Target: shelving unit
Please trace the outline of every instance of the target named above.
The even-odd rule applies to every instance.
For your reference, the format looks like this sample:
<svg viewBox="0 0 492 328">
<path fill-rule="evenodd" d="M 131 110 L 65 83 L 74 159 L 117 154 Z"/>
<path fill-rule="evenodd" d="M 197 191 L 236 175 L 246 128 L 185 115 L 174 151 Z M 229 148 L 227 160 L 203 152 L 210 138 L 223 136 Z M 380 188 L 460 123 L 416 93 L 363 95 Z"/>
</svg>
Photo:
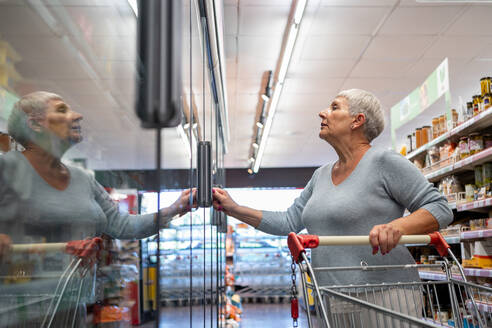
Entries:
<svg viewBox="0 0 492 328">
<path fill-rule="evenodd" d="M 478 115 L 461 124 L 455 128 L 440 136 L 421 147 L 415 150 L 406 156 L 407 159 L 412 160 L 421 155 L 432 147 L 450 139 L 458 139 L 462 136 L 467 135 L 471 132 L 492 126 L 492 111 L 488 110 L 478 114 Z"/>
<path fill-rule="evenodd" d="M 431 182 L 437 182 L 442 178 L 449 175 L 469 170 L 473 170 L 474 166 L 482 164 L 486 162 L 492 161 L 492 147 L 491 147 L 457 162 L 437 170 L 425 175 L 426 178 Z"/>
</svg>

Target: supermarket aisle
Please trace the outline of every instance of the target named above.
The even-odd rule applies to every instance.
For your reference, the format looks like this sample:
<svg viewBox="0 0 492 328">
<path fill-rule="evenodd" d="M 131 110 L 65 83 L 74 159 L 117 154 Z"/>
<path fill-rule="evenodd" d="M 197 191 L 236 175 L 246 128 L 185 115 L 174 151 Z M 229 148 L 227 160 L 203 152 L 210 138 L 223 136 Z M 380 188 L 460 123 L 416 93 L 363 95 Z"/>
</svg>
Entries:
<svg viewBox="0 0 492 328">
<path fill-rule="evenodd" d="M 241 328 L 274 327 L 292 327 L 292 322 L 290 315 L 290 304 L 243 304 L 244 314 L 241 324 Z M 164 307 L 161 311 L 161 323 L 160 328 L 189 327 L 189 307 Z M 199 327 L 203 325 L 203 308 L 195 306 L 193 310 L 193 326 Z M 305 312 L 300 310 L 299 328 L 308 328 Z M 154 327 L 152 322 L 140 327 L 147 328 Z M 210 328 L 210 319 L 207 315 L 206 319 L 207 323 L 206 326 Z"/>
</svg>

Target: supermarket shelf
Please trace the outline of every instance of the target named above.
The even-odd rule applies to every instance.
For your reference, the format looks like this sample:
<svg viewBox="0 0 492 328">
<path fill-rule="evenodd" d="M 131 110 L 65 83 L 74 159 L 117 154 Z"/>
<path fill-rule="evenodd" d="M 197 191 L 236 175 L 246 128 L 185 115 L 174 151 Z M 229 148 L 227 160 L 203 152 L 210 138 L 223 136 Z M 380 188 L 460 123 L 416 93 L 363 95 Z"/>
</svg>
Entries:
<svg viewBox="0 0 492 328">
<path fill-rule="evenodd" d="M 453 137 L 458 138 L 464 135 L 466 135 L 473 131 L 488 127 L 492 125 L 492 110 L 487 110 L 474 117 L 441 136 L 431 141 L 425 145 L 417 149 L 405 157 L 410 160 L 415 158 L 423 153 L 432 147 L 448 139 Z"/>
<path fill-rule="evenodd" d="M 472 170 L 474 165 L 482 164 L 488 161 L 492 161 L 492 147 L 491 147 L 478 153 L 468 157 L 453 164 L 442 168 L 430 173 L 424 176 L 430 181 L 433 182 L 439 181 L 443 177 L 451 174 L 466 170 Z"/>
<path fill-rule="evenodd" d="M 480 269 L 464 268 L 464 271 L 466 276 L 483 277 L 487 277 L 492 278 L 492 269 Z"/>
<path fill-rule="evenodd" d="M 487 313 L 492 313 L 492 304 L 475 300 L 475 302 L 477 306 L 479 311 Z M 466 302 L 467 304 L 467 308 L 470 309 L 472 308 L 472 302 L 471 300 L 467 300 Z"/>
<path fill-rule="evenodd" d="M 447 280 L 446 274 L 442 272 L 436 272 L 423 270 L 419 270 L 419 275 L 421 279 L 439 281 L 443 281 Z M 461 276 L 459 275 L 453 274 L 453 278 L 458 280 L 462 280 Z"/>
<path fill-rule="evenodd" d="M 487 230 L 482 230 L 466 231 L 461 233 L 461 238 L 462 240 L 469 239 L 474 239 L 483 238 L 492 237 L 492 229 L 485 229 Z"/>
<path fill-rule="evenodd" d="M 455 202 L 451 202 L 453 203 L 448 203 L 448 205 L 452 210 L 457 209 L 457 203 Z"/>
<path fill-rule="evenodd" d="M 459 212 L 464 211 L 468 211 L 492 206 L 492 198 L 488 198 L 488 199 L 471 202 L 457 205 L 457 211 Z"/>
</svg>

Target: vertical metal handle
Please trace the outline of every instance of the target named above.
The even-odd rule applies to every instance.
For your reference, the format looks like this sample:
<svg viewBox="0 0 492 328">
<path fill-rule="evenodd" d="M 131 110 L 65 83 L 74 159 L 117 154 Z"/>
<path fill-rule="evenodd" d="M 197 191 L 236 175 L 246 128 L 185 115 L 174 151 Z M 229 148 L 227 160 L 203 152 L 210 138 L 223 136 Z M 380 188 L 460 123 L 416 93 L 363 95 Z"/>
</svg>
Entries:
<svg viewBox="0 0 492 328">
<path fill-rule="evenodd" d="M 210 141 L 200 141 L 198 144 L 198 166 L 197 164 L 198 172 L 198 203 L 199 207 L 210 207 L 212 204 L 212 186 L 211 145 Z"/>
</svg>

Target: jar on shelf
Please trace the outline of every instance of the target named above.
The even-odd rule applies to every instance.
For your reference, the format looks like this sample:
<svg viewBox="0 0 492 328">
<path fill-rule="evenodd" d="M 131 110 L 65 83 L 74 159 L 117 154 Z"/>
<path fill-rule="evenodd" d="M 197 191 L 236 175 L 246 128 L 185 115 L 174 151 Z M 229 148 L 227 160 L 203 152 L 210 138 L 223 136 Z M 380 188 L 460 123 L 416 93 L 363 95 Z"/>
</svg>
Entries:
<svg viewBox="0 0 492 328">
<path fill-rule="evenodd" d="M 484 95 L 482 100 L 483 104 L 483 109 L 484 111 L 491 107 L 492 105 L 492 93 L 488 93 Z"/>
<path fill-rule="evenodd" d="M 427 144 L 430 140 L 431 134 L 431 127 L 429 126 L 423 126 L 421 132 L 421 141 L 422 145 L 423 145 Z"/>
<path fill-rule="evenodd" d="M 407 144 L 406 145 L 407 149 L 407 153 L 411 153 L 413 151 L 412 134 L 408 134 L 410 135 L 407 135 L 407 139 L 406 140 Z"/>
<path fill-rule="evenodd" d="M 436 146 L 434 146 L 430 148 L 428 152 L 430 163 L 431 166 L 437 164 L 440 160 L 440 152 L 438 147 Z"/>
<path fill-rule="evenodd" d="M 439 118 L 439 127 L 440 135 L 442 135 L 446 133 L 447 132 L 446 115 L 441 115 Z"/>
<path fill-rule="evenodd" d="M 481 112 L 482 98 L 480 95 L 474 95 L 473 98 L 473 116 L 475 116 L 479 114 Z"/>
<path fill-rule="evenodd" d="M 483 135 L 484 143 L 484 148 L 486 149 L 492 146 L 492 135 L 490 134 L 485 134 Z"/>
<path fill-rule="evenodd" d="M 452 109 L 451 111 L 452 117 L 452 122 L 451 120 L 452 125 L 451 128 L 455 128 L 458 124 L 458 119 L 459 119 L 457 110 L 456 109 Z"/>
<path fill-rule="evenodd" d="M 492 163 L 484 163 L 482 167 L 482 174 L 483 184 L 486 185 L 490 184 L 492 181 Z"/>
<path fill-rule="evenodd" d="M 422 130 L 421 128 L 417 128 L 415 132 L 416 136 L 416 148 L 418 148 L 422 146 Z"/>
<path fill-rule="evenodd" d="M 433 139 L 437 138 L 440 134 L 440 128 L 439 117 L 434 117 L 432 120 L 432 137 Z"/>
<path fill-rule="evenodd" d="M 491 77 L 483 77 L 480 81 L 481 89 L 481 93 L 482 97 L 487 94 L 492 92 L 491 89 L 491 81 L 492 81 Z"/>
<path fill-rule="evenodd" d="M 467 120 L 473 117 L 474 115 L 474 107 L 473 102 L 467 102 L 467 106 L 466 119 Z"/>
<path fill-rule="evenodd" d="M 481 134 L 477 132 L 476 132 L 469 135 L 469 154 L 472 155 L 481 151 L 484 149 L 484 142 L 483 138 Z"/>
<path fill-rule="evenodd" d="M 465 187 L 465 196 L 466 202 L 473 202 L 474 200 L 474 189 L 475 189 L 473 184 L 466 184 Z"/>
<path fill-rule="evenodd" d="M 483 167 L 480 165 L 474 167 L 475 185 L 479 188 L 481 188 L 483 185 Z"/>
<path fill-rule="evenodd" d="M 462 137 L 461 137 L 459 142 L 458 145 L 459 151 L 459 155 L 460 159 L 462 159 L 467 158 L 470 154 L 468 142 L 468 137 L 464 136 Z"/>
</svg>

